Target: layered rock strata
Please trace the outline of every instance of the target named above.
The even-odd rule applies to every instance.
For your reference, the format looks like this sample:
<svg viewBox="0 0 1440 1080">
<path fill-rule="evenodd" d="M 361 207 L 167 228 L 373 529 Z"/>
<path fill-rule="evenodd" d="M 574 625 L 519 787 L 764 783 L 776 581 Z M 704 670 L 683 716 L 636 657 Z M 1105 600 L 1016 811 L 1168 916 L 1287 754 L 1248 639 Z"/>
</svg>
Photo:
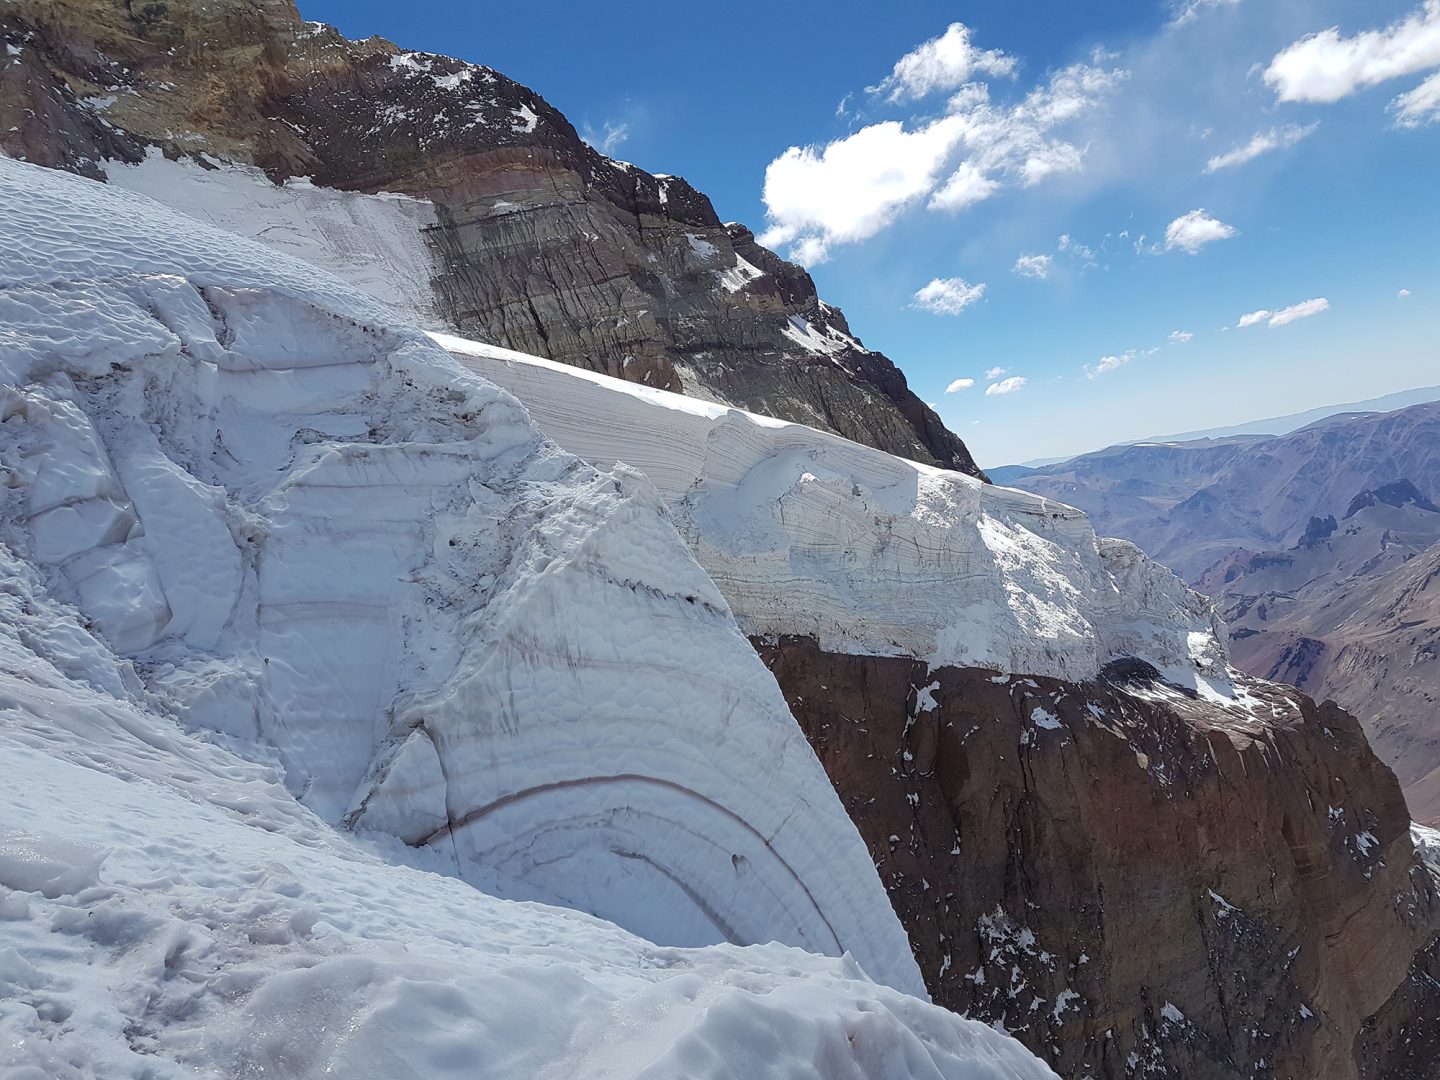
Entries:
<svg viewBox="0 0 1440 1080">
<path fill-rule="evenodd" d="M 0 34 L 11 52 L 0 62 L 0 149 L 27 160 L 97 176 L 142 160 L 150 147 L 215 165 L 257 165 L 274 181 L 308 176 L 316 185 L 368 193 L 398 192 L 433 202 L 436 218 L 425 234 L 433 258 L 432 305 L 445 324 L 465 334 L 652 386 L 680 390 L 825 429 L 915 460 L 980 475 L 966 447 L 912 391 L 892 361 L 860 344 L 840 311 L 821 301 L 807 272 L 763 249 L 744 226 L 722 223 L 708 199 L 679 177 L 658 176 L 599 154 L 541 96 L 490 69 L 439 55 L 404 52 L 380 38 L 351 43 L 326 26 L 302 21 L 291 0 L 235 0 L 114 5 L 106 0 L 25 0 L 7 5 Z M 171 187 L 151 193 L 186 207 L 186 194 Z"/>
</svg>

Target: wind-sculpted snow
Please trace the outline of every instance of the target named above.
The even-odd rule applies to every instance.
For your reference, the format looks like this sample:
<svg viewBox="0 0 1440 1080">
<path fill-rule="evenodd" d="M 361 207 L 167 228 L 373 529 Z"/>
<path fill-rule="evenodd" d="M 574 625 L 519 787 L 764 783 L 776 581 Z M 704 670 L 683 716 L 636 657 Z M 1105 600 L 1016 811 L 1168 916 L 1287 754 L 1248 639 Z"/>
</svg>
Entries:
<svg viewBox="0 0 1440 1080">
<path fill-rule="evenodd" d="M 717 1080 L 914 1077 L 923 1080 L 1043 1080 L 1054 1075 L 1010 1038 L 869 980 L 852 958 L 822 958 L 781 945 L 666 949 L 578 912 L 494 899 L 457 880 L 392 862 L 398 842 L 376 843 L 372 852 L 321 822 L 288 793 L 279 770 L 242 759 L 212 738 L 197 738 L 157 712 L 132 663 L 117 657 L 83 625 L 84 615 L 49 596 L 39 569 L 0 544 L 0 955 L 0 1074 L 11 1080 L 320 1080 L 459 1080 L 478 1076 L 532 1080 Z"/>
<path fill-rule="evenodd" d="M 108 184 L 144 194 L 191 217 L 257 241 L 316 266 L 387 304 L 400 320 L 440 326 L 430 280 L 436 271 L 425 245 L 424 232 L 435 224 L 435 207 L 428 201 L 395 194 L 370 194 L 319 187 L 297 177 L 275 185 L 259 169 L 225 162 L 203 166 L 188 158 L 172 161 L 152 147 L 144 161 L 134 165 L 114 161 L 105 166 Z"/>
<path fill-rule="evenodd" d="M 737 627 L 725 600 L 687 551 L 650 483 L 627 467 L 599 473 L 543 438 L 514 398 L 455 363 L 420 332 L 393 328 L 379 304 L 308 267 L 93 182 L 0 159 L 0 384 L 1 539 L 119 655 L 100 684 L 89 660 L 68 673 L 101 693 L 163 711 L 191 731 L 213 731 L 246 753 L 273 753 L 288 790 L 324 820 L 399 836 L 421 860 L 502 896 L 578 907 L 669 946 L 778 941 L 834 956 L 849 951 L 870 976 L 906 991 L 923 992 L 914 962 L 865 849 L 769 676 Z"/>
<path fill-rule="evenodd" d="M 520 398 L 533 416 L 560 445 L 602 467 L 622 461 L 645 472 L 666 499 L 680 529 L 750 635 L 803 634 L 834 654 L 913 655 L 937 667 L 947 664 L 1085 680 L 1114 658 L 1141 657 L 1164 672 L 1168 680 L 1224 698 L 1231 693 L 1222 638 L 1210 604 L 1125 541 L 1097 539 L 1084 513 L 1030 494 L 983 484 L 965 475 L 920 465 L 818 431 L 444 335 L 434 335 L 449 351 Z"/>
</svg>

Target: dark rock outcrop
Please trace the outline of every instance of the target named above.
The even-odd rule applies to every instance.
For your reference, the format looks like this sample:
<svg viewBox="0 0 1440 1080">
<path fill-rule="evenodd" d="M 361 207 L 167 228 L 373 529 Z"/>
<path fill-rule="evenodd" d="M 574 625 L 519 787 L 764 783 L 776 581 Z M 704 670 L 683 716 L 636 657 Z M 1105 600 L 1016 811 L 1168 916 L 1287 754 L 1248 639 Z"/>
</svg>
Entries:
<svg viewBox="0 0 1440 1080">
<path fill-rule="evenodd" d="M 1111 666 L 1105 680 L 1079 686 L 970 669 L 929 670 L 921 661 L 826 654 L 807 638 L 756 642 L 865 838 L 938 1003 L 1005 1027 L 1066 1076 L 1223 1078 L 1254 1075 L 1318 1078 L 1371 1076 L 1388 1051 L 1379 1025 L 1414 1031 L 1435 1018 L 1420 975 L 1407 976 L 1417 949 L 1436 932 L 1436 884 L 1414 856 L 1405 805 L 1394 777 L 1370 751 L 1356 722 L 1334 705 L 1318 706 L 1293 690 L 1247 683 L 1248 708 L 1221 707 L 1166 686 L 1149 665 Z M 1413 1076 L 1440 1076 L 1432 1058 Z"/>
<path fill-rule="evenodd" d="M 0 149 L 17 157 L 98 177 L 106 159 L 135 160 L 152 144 L 173 155 L 202 153 L 261 167 L 275 180 L 308 175 L 317 184 L 364 192 L 397 191 L 434 201 L 439 222 L 428 237 L 439 268 L 434 284 L 439 310 L 458 333 L 653 386 L 685 392 L 822 429 L 921 462 L 983 476 L 964 445 L 912 391 L 896 365 L 851 334 L 842 313 L 819 299 L 808 273 L 759 246 L 747 228 L 720 222 L 708 198 L 678 177 L 658 176 L 599 154 L 540 95 L 487 68 L 432 54 L 407 53 L 379 38 L 350 43 L 329 27 L 303 21 L 291 0 L 194 0 L 117 4 L 105 0 L 18 0 L 4 9 L 3 36 L 21 52 L 0 71 Z"/>
</svg>

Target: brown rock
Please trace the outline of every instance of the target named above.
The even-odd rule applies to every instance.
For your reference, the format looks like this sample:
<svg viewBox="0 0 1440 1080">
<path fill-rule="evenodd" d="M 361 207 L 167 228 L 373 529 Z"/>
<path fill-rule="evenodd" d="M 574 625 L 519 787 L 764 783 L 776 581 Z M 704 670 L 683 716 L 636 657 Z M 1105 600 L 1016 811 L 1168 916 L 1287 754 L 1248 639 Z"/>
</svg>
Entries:
<svg viewBox="0 0 1440 1080">
<path fill-rule="evenodd" d="M 1296 692 L 1257 682 L 1245 686 L 1263 720 L 1188 697 L 1149 678 L 1143 664 L 1112 672 L 1114 681 L 1077 685 L 970 669 L 930 670 L 915 660 L 825 654 L 807 638 L 756 642 L 867 842 L 938 1003 L 1010 1030 L 1064 1076 L 1217 1078 L 1256 1074 L 1314 1078 L 1367 1077 L 1352 1055 L 1378 1061 L 1377 1024 L 1412 1028 L 1436 1017 L 1432 1005 L 1399 991 L 1416 952 L 1437 930 L 1436 884 L 1414 857 L 1404 803 L 1393 775 L 1371 753 L 1355 721 L 1332 704 L 1320 707 Z"/>
</svg>

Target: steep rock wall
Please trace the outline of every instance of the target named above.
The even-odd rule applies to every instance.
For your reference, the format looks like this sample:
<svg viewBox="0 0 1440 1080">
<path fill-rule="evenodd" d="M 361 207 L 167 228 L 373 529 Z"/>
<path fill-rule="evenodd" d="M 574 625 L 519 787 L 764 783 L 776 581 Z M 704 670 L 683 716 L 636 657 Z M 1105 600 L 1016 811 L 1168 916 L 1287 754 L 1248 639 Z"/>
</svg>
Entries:
<svg viewBox="0 0 1440 1080">
<path fill-rule="evenodd" d="M 1407 1076 L 1435 1077 L 1436 1061 L 1402 1037 L 1433 1028 L 1435 1003 L 1424 977 L 1433 961 L 1415 951 L 1432 938 L 1440 908 L 1434 879 L 1414 858 L 1405 806 L 1395 779 L 1370 751 L 1356 722 L 1332 704 L 1320 707 L 1292 690 L 1248 681 L 1248 707 L 1231 710 L 1180 693 L 1134 669 L 1112 668 L 1112 679 L 1080 684 L 822 651 L 808 638 L 755 640 L 868 844 L 937 1002 L 1004 1027 L 1066 1076 L 1222 1078 L 1253 1074 L 1334 1079 L 1390 1075 L 1391 1061 L 1409 1062 Z"/>
</svg>

